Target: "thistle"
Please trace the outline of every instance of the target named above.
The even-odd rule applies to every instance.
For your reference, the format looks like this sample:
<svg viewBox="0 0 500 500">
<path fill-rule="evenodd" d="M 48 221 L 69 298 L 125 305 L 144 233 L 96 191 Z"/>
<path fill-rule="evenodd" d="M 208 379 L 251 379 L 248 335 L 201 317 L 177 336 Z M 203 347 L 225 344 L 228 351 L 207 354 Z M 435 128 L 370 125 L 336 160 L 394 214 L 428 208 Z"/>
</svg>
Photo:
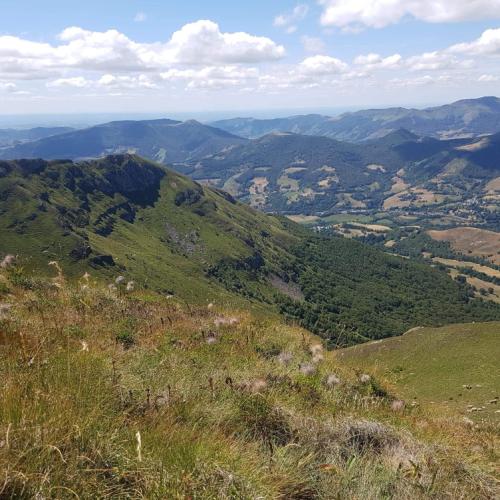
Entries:
<svg viewBox="0 0 500 500">
<path fill-rule="evenodd" d="M 316 368 L 313 364 L 309 363 L 302 363 L 299 368 L 302 374 L 309 376 L 314 374 L 316 372 Z"/>
<path fill-rule="evenodd" d="M 0 264 L 0 267 L 5 269 L 6 268 L 10 267 L 15 264 L 16 258 L 14 255 L 10 254 L 7 254 L 3 259 Z"/>
<path fill-rule="evenodd" d="M 125 277 L 121 275 L 119 276 L 115 279 L 115 284 L 118 285 L 122 284 L 125 280 Z"/>
</svg>

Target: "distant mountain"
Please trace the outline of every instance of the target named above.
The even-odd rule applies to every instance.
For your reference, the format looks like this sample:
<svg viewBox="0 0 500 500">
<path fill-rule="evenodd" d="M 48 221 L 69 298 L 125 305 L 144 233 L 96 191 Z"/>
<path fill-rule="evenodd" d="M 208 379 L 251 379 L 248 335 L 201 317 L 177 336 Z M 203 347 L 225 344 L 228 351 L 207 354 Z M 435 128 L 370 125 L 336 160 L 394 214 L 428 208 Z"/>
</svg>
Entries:
<svg viewBox="0 0 500 500">
<path fill-rule="evenodd" d="M 202 124 L 193 120 L 184 122 L 165 119 L 159 120 L 133 121 L 116 121 L 54 136 L 0 150 L 0 159 L 33 158 L 56 159 L 60 158 L 79 159 L 102 157 L 109 154 L 134 153 L 163 163 L 184 161 L 205 156 L 235 145 L 244 144 L 246 140 L 216 128 Z"/>
<path fill-rule="evenodd" d="M 483 97 L 476 99 L 461 100 L 452 104 L 420 110 L 401 108 L 373 109 L 343 114 L 337 117 L 330 117 L 322 115 L 302 115 L 285 118 L 264 120 L 249 118 L 238 118 L 213 122 L 212 126 L 249 138 L 257 138 L 272 132 L 290 132 L 309 135 L 319 135 L 345 141 L 358 142 L 381 137 L 395 130 L 403 128 L 419 135 L 443 139 L 471 137 L 500 132 L 500 99 L 496 97 Z"/>
<path fill-rule="evenodd" d="M 461 200 L 478 196 L 495 196 L 488 192 L 488 183 L 500 175 L 500 134 L 477 139 L 443 140 L 419 137 L 401 128 L 380 139 L 366 141 L 360 144 L 342 142 L 325 137 L 280 133 L 271 134 L 198 161 L 176 166 L 179 170 L 197 180 L 223 189 L 261 209 L 286 213 L 307 213 L 314 214 L 345 209 L 373 209 L 444 203 L 448 200 Z"/>
<path fill-rule="evenodd" d="M 16 143 L 21 142 L 33 141 L 47 137 L 68 132 L 75 130 L 70 127 L 35 127 L 37 128 L 25 129 L 0 129 L 0 147 L 5 146 L 10 146 Z"/>
<path fill-rule="evenodd" d="M 399 334 L 413 326 L 477 320 L 500 319 L 500 306 L 473 299 L 466 285 L 453 280 L 444 272 L 424 264 L 388 255 L 382 251 L 347 239 L 317 236 L 285 219 L 266 215 L 236 201 L 226 193 L 210 189 L 161 166 L 132 155 L 115 155 L 85 162 L 30 160 L 0 161 L 0 258 L 9 253 L 20 256 L 23 274 L 16 281 L 26 288 L 38 286 L 28 275 L 31 269 L 47 269 L 47 261 L 58 260 L 68 277 L 80 277 L 91 267 L 93 275 L 112 283 L 120 273 L 136 281 L 140 286 L 206 304 L 215 298 L 221 303 L 252 301 L 262 307 L 282 313 L 334 342 L 351 342 Z"/>
</svg>

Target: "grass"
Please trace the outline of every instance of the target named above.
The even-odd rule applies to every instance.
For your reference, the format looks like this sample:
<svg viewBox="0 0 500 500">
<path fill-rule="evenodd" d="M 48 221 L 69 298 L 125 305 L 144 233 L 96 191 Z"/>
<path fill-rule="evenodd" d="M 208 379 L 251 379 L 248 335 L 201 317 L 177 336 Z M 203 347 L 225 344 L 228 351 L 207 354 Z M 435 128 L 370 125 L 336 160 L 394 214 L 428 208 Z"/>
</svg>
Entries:
<svg viewBox="0 0 500 500">
<path fill-rule="evenodd" d="M 428 413 L 422 408 L 390 409 L 395 397 L 372 375 L 363 383 L 358 372 L 322 349 L 320 340 L 303 330 L 280 322 L 275 318 L 220 302 L 208 307 L 168 299 L 142 289 L 127 294 L 121 284 L 115 291 L 89 277 L 73 282 L 61 274 L 52 279 L 39 278 L 30 288 L 10 270 L 0 271 L 0 282 L 5 283 L 0 302 L 11 306 L 0 319 L 0 498 L 254 498 L 277 499 L 343 498 L 493 498 L 496 490 L 492 472 L 494 429 L 485 424 L 473 429 L 459 420 Z M 341 382 L 331 386 L 324 381 L 333 373 Z"/>
<path fill-rule="evenodd" d="M 497 400 L 500 392 L 500 375 L 497 368 L 498 362 L 498 344 L 500 340 L 500 322 L 452 325 L 441 328 L 423 328 L 415 329 L 402 336 L 353 347 L 337 352 L 337 360 L 360 369 L 369 370 L 381 377 L 407 400 L 430 406 L 437 406 L 449 414 L 460 415 L 500 423 L 499 403 L 489 403 Z M 471 408 L 481 408 L 481 411 L 471 411 Z"/>
</svg>

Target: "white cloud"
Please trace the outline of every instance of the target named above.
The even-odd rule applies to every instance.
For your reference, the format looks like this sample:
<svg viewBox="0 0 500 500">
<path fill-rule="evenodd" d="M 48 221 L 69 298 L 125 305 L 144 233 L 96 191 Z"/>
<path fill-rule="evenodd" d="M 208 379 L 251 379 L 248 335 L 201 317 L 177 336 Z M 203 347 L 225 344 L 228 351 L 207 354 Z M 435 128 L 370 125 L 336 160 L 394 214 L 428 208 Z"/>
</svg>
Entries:
<svg viewBox="0 0 500 500">
<path fill-rule="evenodd" d="M 305 59 L 299 64 L 298 68 L 299 72 L 309 75 L 326 75 L 339 74 L 345 72 L 348 68 L 347 64 L 339 59 L 330 56 L 322 55 L 315 55 L 317 56 L 312 56 Z"/>
<path fill-rule="evenodd" d="M 160 76 L 163 81 L 173 82 L 180 81 L 185 82 L 187 88 L 192 89 L 200 88 L 201 89 L 220 89 L 234 87 L 240 87 L 249 84 L 251 80 L 256 80 L 259 76 L 259 72 L 257 68 L 250 67 L 228 66 L 212 66 L 199 69 L 171 69 L 166 72 L 161 73 Z"/>
<path fill-rule="evenodd" d="M 489 74 L 483 74 L 478 78 L 478 82 L 485 83 L 491 83 L 500 81 L 500 77 L 498 76 L 493 75 Z"/>
<path fill-rule="evenodd" d="M 0 82 L 0 91 L 8 92 L 9 93 L 13 93 L 17 91 L 17 87 L 14 83 L 10 82 Z"/>
<path fill-rule="evenodd" d="M 411 87 L 422 87 L 435 84 L 448 85 L 455 80 L 449 75 L 445 75 L 436 76 L 426 75 L 420 77 L 410 78 L 396 78 L 392 79 L 388 82 L 390 86 L 398 88 Z"/>
<path fill-rule="evenodd" d="M 139 13 L 138 11 L 134 17 L 134 21 L 137 22 L 144 22 L 147 20 L 147 16 L 144 12 L 140 11 Z"/>
<path fill-rule="evenodd" d="M 296 31 L 297 27 L 297 23 L 304 19 L 307 15 L 310 7 L 306 4 L 297 4 L 292 11 L 285 13 L 279 15 L 275 17 L 273 22 L 274 26 L 279 27 L 285 28 L 287 33 L 292 33 Z"/>
<path fill-rule="evenodd" d="M 500 0 L 318 0 L 319 4 L 323 6 L 323 12 L 321 18 L 321 24 L 325 26 L 333 26 L 343 28 L 353 26 L 365 26 L 375 28 L 381 28 L 401 21 L 404 17 L 409 16 L 422 21 L 434 23 L 454 22 L 483 19 L 500 18 Z"/>
<path fill-rule="evenodd" d="M 285 53 L 284 47 L 277 44 L 269 38 L 254 36 L 244 32 L 222 33 L 216 23 L 208 20 L 201 20 L 182 27 L 179 31 L 175 32 L 166 47 L 164 53 L 171 61 L 190 64 L 223 63 L 254 63 L 277 60 L 283 57 Z"/>
<path fill-rule="evenodd" d="M 469 60 L 459 60 L 447 51 L 436 51 L 430 52 L 408 58 L 406 62 L 408 68 L 412 71 L 430 71 L 448 69 L 466 69 L 473 66 L 473 61 Z"/>
<path fill-rule="evenodd" d="M 311 37 L 306 35 L 301 37 L 301 41 L 305 50 L 309 52 L 318 54 L 324 52 L 325 48 L 325 43 L 319 38 L 315 37 Z"/>
<path fill-rule="evenodd" d="M 83 88 L 89 86 L 92 82 L 81 76 L 77 76 L 79 77 L 61 78 L 57 79 L 53 81 L 47 83 L 47 87 L 64 87 Z"/>
<path fill-rule="evenodd" d="M 402 62 L 402 58 L 400 54 L 395 54 L 388 56 L 384 58 L 378 54 L 374 53 L 369 53 L 371 54 L 357 56 L 354 60 L 354 64 L 363 67 L 368 70 L 375 69 L 391 69 L 398 68 Z"/>
<path fill-rule="evenodd" d="M 489 29 L 483 32 L 479 38 L 469 43 L 462 43 L 454 45 L 448 49 L 451 53 L 463 54 L 472 56 L 481 55 L 500 55 L 500 28 L 495 29 Z"/>
<path fill-rule="evenodd" d="M 268 38 L 255 36 L 244 32 L 228 33 L 221 32 L 218 24 L 207 20 L 201 20 L 184 26 L 173 34 L 167 43 L 137 43 L 115 29 L 104 32 L 94 32 L 75 27 L 66 28 L 58 37 L 62 43 L 56 46 L 45 43 L 34 42 L 11 36 L 0 36 L 0 75 L 4 78 L 14 74 L 19 78 L 45 78 L 52 73 L 70 69 L 110 72 L 131 72 L 160 71 L 178 64 L 238 64 L 257 63 L 276 60 L 284 56 L 285 49 Z"/>
</svg>

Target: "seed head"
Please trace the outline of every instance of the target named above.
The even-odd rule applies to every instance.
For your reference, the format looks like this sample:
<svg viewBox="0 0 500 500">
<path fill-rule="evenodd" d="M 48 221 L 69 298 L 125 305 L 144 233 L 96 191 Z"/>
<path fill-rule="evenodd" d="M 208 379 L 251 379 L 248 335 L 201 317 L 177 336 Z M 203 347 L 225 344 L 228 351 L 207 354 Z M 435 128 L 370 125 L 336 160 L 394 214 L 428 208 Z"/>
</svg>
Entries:
<svg viewBox="0 0 500 500">
<path fill-rule="evenodd" d="M 7 254 L 0 263 L 0 267 L 5 269 L 6 268 L 11 267 L 15 262 L 16 258 L 14 255 L 10 254 Z"/>
</svg>

